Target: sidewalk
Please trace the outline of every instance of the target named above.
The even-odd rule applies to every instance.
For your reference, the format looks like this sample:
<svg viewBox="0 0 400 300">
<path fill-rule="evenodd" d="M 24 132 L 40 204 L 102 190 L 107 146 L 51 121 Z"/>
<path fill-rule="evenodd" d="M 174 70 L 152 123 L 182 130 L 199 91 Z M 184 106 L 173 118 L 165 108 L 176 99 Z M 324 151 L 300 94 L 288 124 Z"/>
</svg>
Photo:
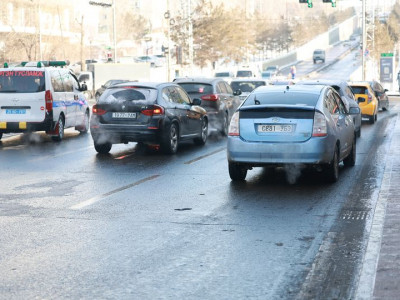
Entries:
<svg viewBox="0 0 400 300">
<path fill-rule="evenodd" d="M 356 295 L 356 299 L 364 300 L 371 299 L 400 299 L 400 114 L 399 116 L 400 102 L 391 111 L 397 113 L 392 139 L 390 144 L 390 148 L 387 154 L 384 174 L 381 188 L 373 219 L 367 248 L 361 273 L 358 289 Z"/>
</svg>

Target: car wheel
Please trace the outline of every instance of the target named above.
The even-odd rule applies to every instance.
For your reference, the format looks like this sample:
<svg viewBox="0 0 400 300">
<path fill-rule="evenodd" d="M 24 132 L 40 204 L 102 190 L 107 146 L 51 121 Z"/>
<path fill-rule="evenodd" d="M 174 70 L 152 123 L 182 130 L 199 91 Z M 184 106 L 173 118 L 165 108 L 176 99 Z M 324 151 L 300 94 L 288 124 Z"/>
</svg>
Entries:
<svg viewBox="0 0 400 300">
<path fill-rule="evenodd" d="M 94 146 L 96 151 L 101 154 L 105 154 L 109 153 L 112 147 L 112 144 L 108 142 L 104 143 L 98 143 L 94 142 Z"/>
<path fill-rule="evenodd" d="M 221 134 L 224 136 L 227 136 L 228 135 L 229 127 L 228 113 L 225 113 L 224 116 L 223 122 L 221 130 Z"/>
<path fill-rule="evenodd" d="M 247 174 L 247 169 L 244 167 L 240 165 L 235 163 L 229 162 L 229 173 L 231 180 L 236 181 L 244 181 Z"/>
<path fill-rule="evenodd" d="M 164 153 L 169 154 L 174 154 L 177 152 L 178 146 L 178 136 L 179 138 L 178 131 L 179 133 L 178 128 L 176 124 L 172 123 L 166 135 L 167 136 L 164 136 L 161 144 L 161 148 Z"/>
<path fill-rule="evenodd" d="M 3 135 L 3 133 L 0 133 L 0 141 Z"/>
<path fill-rule="evenodd" d="M 333 183 L 337 181 L 339 176 L 339 154 L 337 146 L 336 145 L 335 150 L 331 163 L 326 166 L 325 173 L 326 178 L 329 182 Z"/>
<path fill-rule="evenodd" d="M 356 134 L 356 135 L 359 139 L 361 136 L 361 124 Z"/>
<path fill-rule="evenodd" d="M 203 119 L 201 129 L 201 136 L 199 138 L 195 138 L 194 141 L 194 143 L 198 145 L 204 145 L 206 143 L 208 135 L 208 124 L 207 119 Z"/>
<path fill-rule="evenodd" d="M 53 141 L 55 141 L 59 142 L 63 139 L 64 135 L 64 120 L 62 116 L 60 116 L 58 121 L 56 125 L 56 131 L 55 129 L 56 135 L 51 137 Z"/>
<path fill-rule="evenodd" d="M 78 126 L 78 131 L 82 134 L 84 134 L 88 132 L 89 128 L 89 113 L 90 112 L 86 111 L 84 117 L 83 123 L 79 128 Z"/>
<path fill-rule="evenodd" d="M 353 140 L 352 148 L 350 153 L 343 161 L 343 162 L 346 167 L 351 167 L 355 165 L 356 159 L 356 139 Z"/>
<path fill-rule="evenodd" d="M 369 122 L 370 124 L 374 124 L 376 119 L 375 120 L 375 115 L 371 115 L 373 116 L 369 116 Z"/>
<path fill-rule="evenodd" d="M 374 118 L 375 120 L 376 122 L 378 118 L 378 114 L 376 113 Z"/>
</svg>

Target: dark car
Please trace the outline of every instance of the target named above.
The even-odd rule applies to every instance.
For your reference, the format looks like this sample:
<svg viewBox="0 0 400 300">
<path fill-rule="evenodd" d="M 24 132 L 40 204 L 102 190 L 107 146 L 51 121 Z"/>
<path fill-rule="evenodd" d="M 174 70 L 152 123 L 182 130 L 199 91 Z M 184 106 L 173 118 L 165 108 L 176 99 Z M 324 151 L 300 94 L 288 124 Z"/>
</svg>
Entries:
<svg viewBox="0 0 400 300">
<path fill-rule="evenodd" d="M 357 137 L 361 137 L 361 125 L 362 119 L 361 110 L 356 100 L 353 92 L 351 88 L 346 81 L 340 80 L 319 79 L 317 80 L 308 80 L 300 81 L 296 84 L 315 85 L 327 85 L 331 86 L 338 92 L 344 103 L 348 112 L 352 107 L 351 113 L 356 130 Z"/>
<path fill-rule="evenodd" d="M 128 82 L 130 80 L 123 80 L 120 79 L 116 80 L 109 80 L 98 89 L 96 90 L 95 95 L 95 99 L 98 100 L 99 98 L 107 88 L 113 85 L 120 83 Z"/>
<path fill-rule="evenodd" d="M 385 111 L 389 109 L 389 101 L 388 97 L 386 93 L 388 90 L 383 88 L 381 84 L 379 82 L 375 81 L 369 81 L 371 87 L 374 92 L 379 104 L 377 109 L 381 109 Z"/>
<path fill-rule="evenodd" d="M 112 144 L 120 143 L 137 142 L 148 144 L 158 144 L 163 152 L 173 154 L 177 152 L 179 142 L 185 140 L 193 140 L 196 144 L 203 145 L 207 142 L 208 128 L 208 118 L 205 109 L 199 106 L 201 99 L 192 100 L 181 87 L 173 83 L 150 83 L 128 82 L 109 87 L 98 100 L 97 104 L 93 106 L 90 124 L 91 133 L 96 151 L 100 153 L 107 153 L 111 150 Z"/>
<path fill-rule="evenodd" d="M 174 82 L 180 85 L 189 95 L 191 99 L 199 98 L 202 100 L 201 105 L 207 112 L 208 118 L 209 116 L 210 127 L 215 128 L 220 131 L 223 135 L 227 135 L 228 131 L 228 128 L 231 117 L 240 103 L 240 100 L 238 96 L 241 92 L 234 92 L 228 83 L 221 79 L 217 78 L 181 78 L 174 81 Z"/>
</svg>

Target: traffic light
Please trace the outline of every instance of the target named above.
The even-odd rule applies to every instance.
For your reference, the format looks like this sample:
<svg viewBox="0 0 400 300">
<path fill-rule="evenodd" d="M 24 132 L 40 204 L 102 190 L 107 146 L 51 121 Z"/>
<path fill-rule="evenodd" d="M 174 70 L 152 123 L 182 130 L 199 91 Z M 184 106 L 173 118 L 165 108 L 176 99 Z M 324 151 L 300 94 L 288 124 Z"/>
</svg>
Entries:
<svg viewBox="0 0 400 300">
<path fill-rule="evenodd" d="M 323 0 L 323 3 L 331 3 L 332 5 L 332 7 L 336 7 L 336 0 Z"/>
<path fill-rule="evenodd" d="M 312 8 L 313 7 L 312 0 L 299 0 L 299 3 L 307 3 L 309 8 Z"/>
</svg>

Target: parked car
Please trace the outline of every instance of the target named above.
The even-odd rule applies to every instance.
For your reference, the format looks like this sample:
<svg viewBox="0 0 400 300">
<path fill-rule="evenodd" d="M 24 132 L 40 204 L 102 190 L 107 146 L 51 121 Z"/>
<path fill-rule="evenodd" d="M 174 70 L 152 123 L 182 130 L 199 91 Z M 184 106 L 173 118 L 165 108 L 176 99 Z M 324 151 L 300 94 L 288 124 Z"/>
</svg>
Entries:
<svg viewBox="0 0 400 300">
<path fill-rule="evenodd" d="M 314 65 L 317 61 L 322 61 L 320 62 L 325 63 L 325 58 L 326 54 L 325 50 L 320 49 L 316 49 L 315 51 L 314 49 L 313 56 L 313 61 Z"/>
<path fill-rule="evenodd" d="M 356 139 L 355 128 L 350 114 L 346 112 L 345 106 L 339 95 L 332 87 L 323 85 L 296 85 L 292 86 L 276 86 L 260 87 L 254 90 L 241 105 L 233 116 L 230 124 L 227 149 L 229 173 L 232 180 L 244 180 L 248 170 L 254 167 L 271 167 L 291 165 L 315 166 L 323 171 L 329 181 L 334 182 L 338 180 L 339 172 L 339 164 L 342 160 L 346 166 L 354 166 L 356 158 Z"/>
<path fill-rule="evenodd" d="M 138 142 L 146 144 L 159 144 L 162 151 L 166 153 L 173 154 L 177 152 L 179 143 L 184 140 L 193 140 L 195 144 L 202 145 L 206 144 L 208 133 L 208 118 L 205 109 L 199 106 L 201 99 L 192 100 L 181 87 L 173 83 L 158 83 L 126 82 L 109 87 L 100 97 L 97 103 L 92 109 L 92 116 L 90 122 L 91 133 L 96 151 L 100 153 L 108 153 L 111 149 L 113 144 L 121 143 Z"/>
<path fill-rule="evenodd" d="M 105 83 L 98 89 L 97 89 L 95 93 L 95 97 L 96 101 L 97 101 L 104 91 L 109 87 L 115 84 L 126 82 L 130 81 L 128 80 L 117 79 L 115 80 L 109 80 Z"/>
<path fill-rule="evenodd" d="M 227 82 L 219 78 L 179 78 L 174 81 L 182 87 L 189 95 L 191 99 L 199 98 L 202 100 L 201 105 L 207 112 L 210 124 L 210 127 L 214 128 L 220 131 L 222 135 L 227 135 L 228 131 L 229 122 L 234 112 L 241 102 L 239 98 L 240 92 L 234 92 Z"/>
<path fill-rule="evenodd" d="M 46 61 L 44 62 L 32 62 L 24 63 L 19 67 L 10 67 L 5 64 L 5 68 L 0 68 L 0 95 L 1 99 L 0 122 L 0 139 L 4 133 L 30 132 L 37 131 L 45 131 L 55 141 L 61 141 L 64 137 L 64 128 L 73 128 L 82 133 L 88 132 L 89 126 L 89 116 L 90 112 L 88 103 L 83 93 L 88 87 L 84 84 L 80 84 L 72 71 L 66 68 L 67 65 L 65 61 Z"/>
<path fill-rule="evenodd" d="M 358 82 L 349 82 L 349 85 L 351 88 L 360 107 L 362 116 L 364 118 L 368 118 L 370 123 L 373 124 L 377 121 L 377 117 L 379 104 L 377 99 L 369 83 L 365 81 Z"/>
<path fill-rule="evenodd" d="M 355 125 L 357 138 L 361 136 L 361 125 L 362 121 L 361 110 L 356 100 L 352 90 L 346 81 L 340 80 L 333 80 L 320 79 L 316 80 L 308 80 L 300 81 L 296 84 L 315 85 L 327 85 L 331 86 L 338 92 L 342 99 L 346 107 L 347 112 L 352 108 L 352 112 L 353 121 Z"/>
<path fill-rule="evenodd" d="M 263 79 L 247 78 L 242 78 L 238 79 L 233 79 L 230 84 L 231 87 L 233 91 L 238 91 L 239 89 L 241 93 L 239 97 L 242 102 L 255 88 L 256 88 L 260 86 L 264 86 L 268 85 L 268 80 Z"/>
<path fill-rule="evenodd" d="M 373 81 L 369 81 L 369 83 L 373 91 L 376 98 L 377 98 L 378 102 L 379 103 L 378 108 L 385 111 L 389 109 L 389 99 L 386 93 L 388 90 L 383 88 L 381 84 L 378 82 L 374 80 Z"/>
</svg>

